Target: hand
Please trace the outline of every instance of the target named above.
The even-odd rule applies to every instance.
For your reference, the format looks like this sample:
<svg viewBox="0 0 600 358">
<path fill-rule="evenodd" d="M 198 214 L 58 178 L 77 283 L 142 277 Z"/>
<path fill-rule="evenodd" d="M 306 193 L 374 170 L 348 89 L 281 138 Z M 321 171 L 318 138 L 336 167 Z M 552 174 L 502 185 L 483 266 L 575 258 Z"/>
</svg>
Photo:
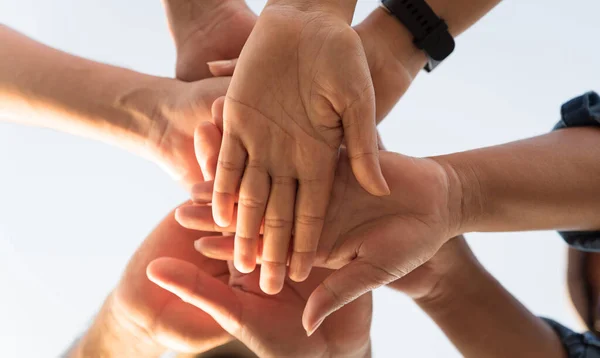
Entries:
<svg viewBox="0 0 600 358">
<path fill-rule="evenodd" d="M 122 325 L 133 331 L 143 333 L 142 339 L 149 340 L 160 346 L 181 352 L 203 352 L 229 341 L 231 338 L 209 315 L 182 301 L 176 296 L 150 282 L 146 275 L 146 267 L 153 260 L 159 257 L 167 256 L 192 262 L 206 275 L 226 283 L 230 275 L 226 263 L 206 258 L 193 249 L 190 241 L 207 234 L 185 229 L 174 220 L 173 213 L 169 213 L 158 226 L 146 239 L 130 260 L 120 281 L 109 299 L 110 309 Z"/>
<path fill-rule="evenodd" d="M 246 275 L 237 273 L 231 264 L 232 274 L 229 285 L 209 275 L 189 262 L 171 258 L 164 258 L 153 261 L 148 268 L 149 278 L 162 287 L 209 314 L 223 327 L 260 357 L 370 357 L 370 342 L 369 335 L 372 312 L 372 298 L 370 294 L 363 296 L 333 315 L 316 334 L 308 337 L 302 327 L 300 318 L 305 304 L 311 292 L 329 275 L 330 271 L 322 269 L 314 270 L 310 277 L 304 283 L 296 283 L 287 279 L 281 292 L 276 297 L 263 294 L 258 284 L 259 272 Z"/>
<path fill-rule="evenodd" d="M 463 236 L 458 236 L 446 242 L 431 259 L 405 276 L 389 284 L 387 286 L 404 293 L 414 300 L 431 300 L 440 295 L 439 289 L 441 280 L 451 275 L 467 263 L 479 264 L 469 247 Z"/>
<path fill-rule="evenodd" d="M 121 100 L 121 105 L 135 117 L 140 116 L 148 117 L 152 127 L 146 133 L 144 141 L 141 145 L 143 150 L 151 159 L 159 164 L 177 180 L 181 182 L 189 189 L 195 184 L 204 180 L 200 166 L 194 151 L 201 151 L 201 158 L 218 156 L 218 147 L 200 142 L 194 142 L 194 131 L 202 123 L 211 121 L 211 107 L 216 98 L 225 95 L 229 82 L 229 77 L 209 79 L 191 83 L 187 83 L 171 80 L 161 80 L 159 85 L 130 93 Z"/>
<path fill-rule="evenodd" d="M 312 332 L 327 315 L 366 292 L 399 279 L 430 259 L 444 243 L 460 231 L 460 198 L 444 167 L 433 160 L 412 158 L 392 153 L 382 152 L 380 157 L 383 171 L 393 193 L 387 197 L 374 197 L 365 192 L 351 174 L 347 158 L 342 155 L 338 166 L 332 196 L 318 250 L 317 265 L 338 270 L 325 280 L 313 293 L 307 303 L 303 318 L 304 328 Z M 233 231 L 236 223 L 226 228 L 220 228 L 213 220 L 210 207 L 197 204 L 181 207 L 176 213 L 176 218 L 185 227 L 199 229 Z M 230 238 L 216 237 L 205 237 L 197 242 L 197 249 L 212 258 L 231 259 L 233 246 Z M 209 202 L 213 188 L 210 181 L 196 186 L 193 191 L 194 202 Z"/>
<path fill-rule="evenodd" d="M 176 75 L 178 79 L 189 82 L 203 79 L 211 76 L 207 63 L 214 61 L 237 59 L 256 21 L 256 16 L 247 6 L 244 0 L 164 0 L 171 30 L 176 45 L 177 55 Z"/>
<path fill-rule="evenodd" d="M 265 235 L 261 287 L 265 292 L 274 294 L 281 290 L 286 270 L 285 261 L 293 227 L 294 237 L 289 276 L 296 281 L 303 281 L 308 275 L 314 259 L 333 181 L 337 155 L 342 139 L 346 141 L 355 173 L 364 187 L 373 194 L 386 195 L 388 190 L 379 168 L 375 122 L 374 94 L 366 60 L 359 38 L 346 21 L 330 15 L 299 11 L 287 6 L 268 5 L 261 15 L 241 55 L 225 101 L 224 116 L 224 136 L 215 178 L 213 211 L 216 222 L 223 227 L 231 226 L 236 189 L 240 186 L 240 209 L 236 233 L 234 263 L 241 272 L 251 272 L 255 266 L 259 227 L 264 215 L 267 223 Z"/>
<path fill-rule="evenodd" d="M 598 334 L 600 334 L 600 253 L 583 252 L 569 247 L 567 282 L 570 295 L 574 306 L 581 318 L 586 324 L 588 328 Z"/>
</svg>

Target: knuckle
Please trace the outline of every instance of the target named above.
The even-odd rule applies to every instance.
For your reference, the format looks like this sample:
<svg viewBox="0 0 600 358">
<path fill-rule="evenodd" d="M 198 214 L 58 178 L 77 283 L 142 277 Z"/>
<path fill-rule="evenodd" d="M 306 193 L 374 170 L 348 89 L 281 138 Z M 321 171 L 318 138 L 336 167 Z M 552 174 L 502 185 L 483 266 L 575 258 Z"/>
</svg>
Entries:
<svg viewBox="0 0 600 358">
<path fill-rule="evenodd" d="M 272 259 L 268 259 L 262 258 L 261 260 L 261 264 L 270 266 L 273 268 L 277 268 L 282 266 L 286 266 L 287 262 L 282 260 Z"/>
<path fill-rule="evenodd" d="M 295 220 L 296 224 L 310 225 L 313 226 L 317 225 L 321 225 L 323 224 L 325 220 L 324 216 L 318 216 L 303 214 L 298 214 L 295 216 Z"/>
<path fill-rule="evenodd" d="M 288 176 L 273 176 L 272 179 L 272 185 L 287 186 L 295 186 L 296 184 L 296 179 L 292 177 Z"/>
<path fill-rule="evenodd" d="M 398 279 L 404 275 L 390 271 L 382 265 L 376 264 L 366 261 L 364 263 L 369 270 L 365 272 L 369 272 L 368 276 L 369 280 L 374 287 L 373 288 L 381 286 Z"/>
<path fill-rule="evenodd" d="M 232 161 L 222 160 L 218 160 L 218 164 L 219 168 L 225 171 L 238 173 L 244 170 L 244 167 L 239 165 Z"/>
<path fill-rule="evenodd" d="M 245 208 L 250 209 L 258 209 L 264 207 L 265 203 L 264 201 L 256 198 L 245 196 L 239 198 L 238 205 Z"/>
<path fill-rule="evenodd" d="M 272 229 L 286 229 L 291 228 L 292 224 L 294 223 L 290 220 L 283 219 L 277 218 L 265 218 L 265 228 Z"/>
<path fill-rule="evenodd" d="M 378 152 L 372 151 L 357 151 L 359 152 L 355 152 L 348 156 L 349 159 L 351 160 L 355 160 L 360 159 L 371 156 L 376 157 L 378 157 Z"/>
<path fill-rule="evenodd" d="M 329 293 L 333 299 L 334 303 L 336 309 L 340 307 L 345 305 L 353 300 L 353 296 L 349 294 L 342 291 L 339 291 L 335 288 L 326 280 L 321 284 L 325 291 Z"/>
<path fill-rule="evenodd" d="M 236 240 L 247 241 L 251 241 L 255 240 L 255 238 L 249 235 L 241 234 L 236 234 Z"/>
<path fill-rule="evenodd" d="M 264 165 L 261 161 L 254 159 L 249 159 L 246 165 L 246 169 L 249 170 L 255 170 L 265 174 L 267 173 L 266 169 Z"/>
</svg>

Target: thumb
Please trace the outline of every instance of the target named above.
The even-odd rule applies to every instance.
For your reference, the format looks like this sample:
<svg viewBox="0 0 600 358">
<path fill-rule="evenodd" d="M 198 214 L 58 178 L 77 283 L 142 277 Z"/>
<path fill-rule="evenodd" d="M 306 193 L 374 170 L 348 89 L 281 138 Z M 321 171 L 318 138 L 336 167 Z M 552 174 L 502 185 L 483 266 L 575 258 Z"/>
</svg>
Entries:
<svg viewBox="0 0 600 358">
<path fill-rule="evenodd" d="M 239 331 L 241 320 L 241 306 L 235 294 L 229 286 L 216 278 L 199 269 L 191 263 L 172 258 L 160 258 L 151 262 L 147 268 L 147 277 L 154 283 L 177 296 L 182 300 L 198 308 L 207 313 L 224 329 L 234 336 Z"/>
<path fill-rule="evenodd" d="M 364 294 L 374 289 L 387 284 L 396 280 L 398 277 L 382 268 L 371 263 L 363 259 L 357 259 L 331 274 L 316 288 L 310 296 L 305 307 L 302 319 L 303 325 L 308 335 L 312 335 L 329 315 L 333 313 L 345 305 L 355 300 Z"/>
<path fill-rule="evenodd" d="M 390 190 L 383 175 L 379 160 L 378 136 L 375 119 L 375 104 L 373 96 L 365 96 L 365 98 L 355 102 L 346 109 L 343 114 L 342 119 L 344 131 L 344 138 L 346 143 L 348 154 L 353 172 L 360 185 L 369 193 L 376 196 L 384 196 L 390 194 Z"/>
</svg>

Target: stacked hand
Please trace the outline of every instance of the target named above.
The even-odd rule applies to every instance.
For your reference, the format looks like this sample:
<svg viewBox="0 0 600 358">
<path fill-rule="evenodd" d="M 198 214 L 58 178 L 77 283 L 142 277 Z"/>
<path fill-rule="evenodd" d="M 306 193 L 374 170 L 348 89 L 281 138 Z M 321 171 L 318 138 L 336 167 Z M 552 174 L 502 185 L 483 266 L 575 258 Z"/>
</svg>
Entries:
<svg viewBox="0 0 600 358">
<path fill-rule="evenodd" d="M 337 168 L 330 203 L 324 221 L 324 229 L 317 252 L 317 265 L 337 270 L 318 287 L 308 300 L 303 319 L 304 328 L 309 332 L 313 332 L 327 315 L 366 292 L 399 279 L 431 258 L 443 244 L 458 231 L 460 219 L 451 215 L 456 204 L 454 186 L 450 187 L 448 174 L 442 165 L 430 159 L 417 159 L 382 151 L 380 158 L 383 172 L 391 190 L 391 196 L 373 197 L 363 190 L 352 174 L 347 156 L 342 152 Z M 175 213 L 178 220 L 184 227 L 212 231 L 234 231 L 236 222 L 224 228 L 217 225 L 213 219 L 210 206 L 202 204 L 210 202 L 213 187 L 211 181 L 197 185 L 193 190 L 193 198 L 196 204 L 183 206 Z M 197 242 L 196 247 L 207 256 L 220 259 L 229 259 L 233 257 L 234 244 L 231 237 L 205 237 Z M 200 131 L 199 136 L 209 135 L 208 131 Z M 264 257 L 264 248 L 259 256 Z"/>
<path fill-rule="evenodd" d="M 119 332 L 118 338 L 126 346 L 137 347 L 136 356 L 144 352 L 144 356 L 158 356 L 165 349 L 196 353 L 203 352 L 231 340 L 228 332 L 240 340 L 261 357 L 304 356 L 331 356 L 364 357 L 370 354 L 371 297 L 367 294 L 332 317 L 316 335 L 307 337 L 301 325 L 302 308 L 313 289 L 329 275 L 328 270 L 318 269 L 305 283 L 297 283 L 287 280 L 280 295 L 273 297 L 263 294 L 258 287 L 257 274 L 241 275 L 233 271 L 231 275 L 225 262 L 206 258 L 194 250 L 192 243 L 195 238 L 210 234 L 185 229 L 177 224 L 171 212 L 148 237 L 131 259 L 120 282 L 107 301 L 95 325 L 105 336 L 108 331 Z M 97 330 L 93 327 L 82 341 L 78 350 L 81 356 L 122 356 L 125 351 L 110 352 L 111 345 L 104 342 L 108 350 L 101 350 L 93 332 Z M 142 342 L 146 342 L 146 349 L 141 349 Z M 107 314 L 116 319 L 106 319 Z"/>
</svg>

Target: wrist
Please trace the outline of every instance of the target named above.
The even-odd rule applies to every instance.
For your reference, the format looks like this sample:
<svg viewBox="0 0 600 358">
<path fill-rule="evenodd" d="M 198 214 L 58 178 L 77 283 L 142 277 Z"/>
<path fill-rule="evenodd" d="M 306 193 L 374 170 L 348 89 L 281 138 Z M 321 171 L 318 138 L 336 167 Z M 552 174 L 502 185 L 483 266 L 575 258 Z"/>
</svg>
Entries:
<svg viewBox="0 0 600 358">
<path fill-rule="evenodd" d="M 164 352 L 164 348 L 158 345 L 142 328 L 137 326 L 121 313 L 115 302 L 112 294 L 106 301 L 90 328 L 70 353 L 69 358 L 90 357 L 102 357 L 106 358 L 113 357 L 160 357 Z"/>
<path fill-rule="evenodd" d="M 452 237 L 464 234 L 470 232 L 477 231 L 478 223 L 483 214 L 484 203 L 482 183 L 479 179 L 478 173 L 475 167 L 470 163 L 462 163 L 456 155 L 447 155 L 430 158 L 440 165 L 446 173 L 448 181 L 448 206 L 450 221 L 450 226 Z"/>
<path fill-rule="evenodd" d="M 485 277 L 487 273 L 469 250 L 469 255 L 456 260 L 450 265 L 445 273 L 440 275 L 434 286 L 424 295 L 413 300 L 428 314 L 443 315 L 454 313 L 466 306 L 485 290 Z"/>
<path fill-rule="evenodd" d="M 334 15 L 343 19 L 350 25 L 356 8 L 357 0 L 342 0 L 344 1 L 336 0 L 268 0 L 268 1 L 264 9 L 276 7 L 281 8 L 286 8 L 307 13 L 324 14 Z"/>
<path fill-rule="evenodd" d="M 165 99 L 170 98 L 171 93 L 176 92 L 176 88 L 180 83 L 172 79 L 149 76 L 147 80 L 127 88 L 120 92 L 115 101 L 115 107 L 126 114 L 128 118 L 127 125 L 121 128 L 120 136 L 126 138 L 134 151 L 148 158 L 153 158 L 160 155 L 159 151 L 165 147 L 163 141 L 165 140 L 168 123 L 167 117 L 169 110 L 165 105 Z"/>
<path fill-rule="evenodd" d="M 388 53 L 388 56 L 373 56 L 374 59 L 380 58 L 380 63 L 369 64 L 374 68 L 391 67 L 391 71 L 396 67 L 401 67 L 402 71 L 406 73 L 412 81 L 423 68 L 427 60 L 426 54 L 415 46 L 413 42 L 413 37 L 406 27 L 390 14 L 383 7 L 378 7 L 360 24 L 356 28 L 359 33 L 371 33 L 367 37 L 369 41 L 363 45 L 366 47 L 372 47 L 366 53 Z"/>
</svg>

